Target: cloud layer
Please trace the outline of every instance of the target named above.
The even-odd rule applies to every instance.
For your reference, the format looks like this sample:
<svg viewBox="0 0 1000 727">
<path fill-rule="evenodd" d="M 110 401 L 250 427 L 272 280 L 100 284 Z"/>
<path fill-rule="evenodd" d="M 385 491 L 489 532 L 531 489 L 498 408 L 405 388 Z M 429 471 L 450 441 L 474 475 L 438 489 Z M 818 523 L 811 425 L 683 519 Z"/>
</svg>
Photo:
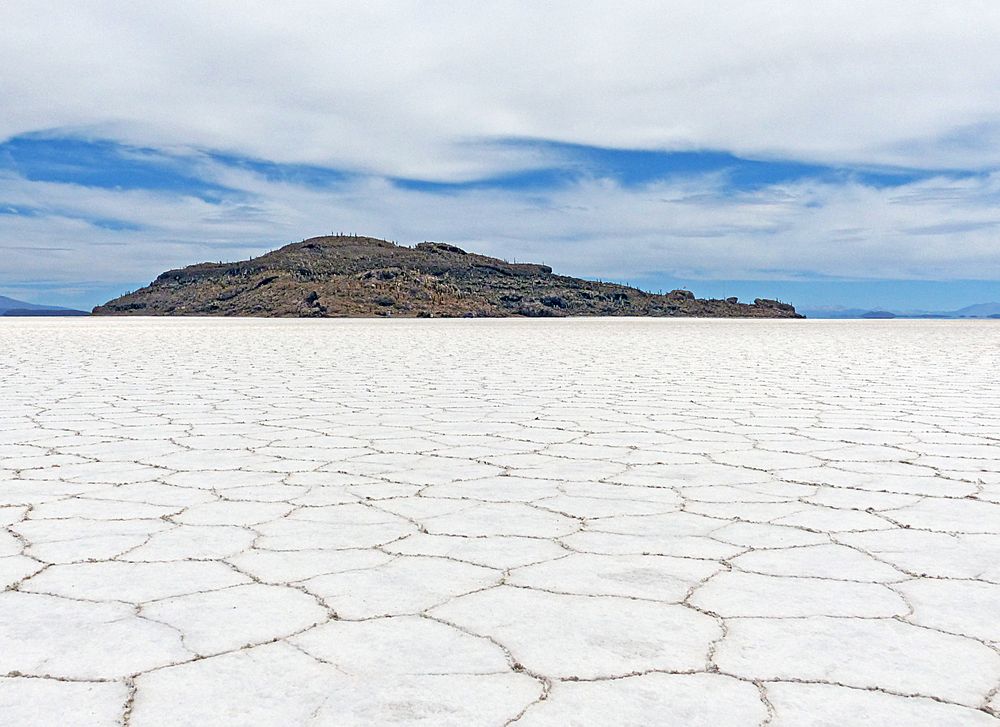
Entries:
<svg viewBox="0 0 1000 727">
<path fill-rule="evenodd" d="M 211 193 L 204 197 L 176 190 L 102 188 L 64 182 L 34 181 L 12 174 L 0 175 L 0 196 L 9 214 L 0 215 L 0 285 L 26 279 L 78 281 L 84 269 L 89 280 L 110 283 L 145 281 L 164 269 L 206 259 L 236 259 L 308 236 L 333 232 L 362 232 L 410 244 L 431 237 L 503 257 L 545 262 L 568 274 L 629 280 L 660 273 L 674 277 L 716 279 L 806 279 L 813 277 L 904 279 L 1000 279 L 1000 253 L 998 249 L 1000 173 L 961 177 L 933 176 L 883 188 L 858 181 L 824 181 L 809 177 L 734 192 L 725 172 L 698 173 L 634 185 L 609 177 L 579 177 L 566 183 L 529 190 L 471 186 L 443 192 L 409 188 L 377 176 L 354 176 L 323 185 L 284 179 L 204 156 L 184 160 L 186 178 L 198 178 Z"/>
<path fill-rule="evenodd" d="M 1000 164 L 1000 4 L 989 0 L 822 0 L 792 4 L 785 0 L 558 2 L 448 2 L 429 0 L 357 3 L 180 0 L 158 4 L 103 1 L 9 0 L 0 7 L 0 97 L 5 98 L 0 138 L 46 129 L 72 129 L 146 145 L 197 147 L 281 162 L 305 162 L 395 176 L 448 180 L 469 179 L 537 165 L 537 155 L 482 142 L 493 139 L 534 138 L 605 147 L 656 149 L 723 149 L 737 154 L 842 163 L 979 169 Z"/>
</svg>

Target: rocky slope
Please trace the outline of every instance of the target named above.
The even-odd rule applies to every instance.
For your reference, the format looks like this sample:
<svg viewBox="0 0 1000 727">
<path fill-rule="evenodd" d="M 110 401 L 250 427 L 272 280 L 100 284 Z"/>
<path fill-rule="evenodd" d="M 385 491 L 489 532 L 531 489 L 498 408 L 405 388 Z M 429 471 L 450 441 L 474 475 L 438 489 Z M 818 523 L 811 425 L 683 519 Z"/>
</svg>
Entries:
<svg viewBox="0 0 1000 727">
<path fill-rule="evenodd" d="M 590 281 L 553 274 L 549 266 L 508 262 L 467 252 L 448 244 L 426 242 L 411 248 L 368 237 L 338 236 L 314 238 L 291 244 L 254 259 L 232 263 L 204 263 L 166 272 L 146 287 L 94 308 L 95 315 L 196 315 L 278 317 L 407 316 L 414 317 L 605 316 L 799 317 L 791 305 L 759 299 L 753 304 L 738 303 L 736 299 L 702 301 L 686 290 L 660 295 L 617 284 Z"/>
</svg>

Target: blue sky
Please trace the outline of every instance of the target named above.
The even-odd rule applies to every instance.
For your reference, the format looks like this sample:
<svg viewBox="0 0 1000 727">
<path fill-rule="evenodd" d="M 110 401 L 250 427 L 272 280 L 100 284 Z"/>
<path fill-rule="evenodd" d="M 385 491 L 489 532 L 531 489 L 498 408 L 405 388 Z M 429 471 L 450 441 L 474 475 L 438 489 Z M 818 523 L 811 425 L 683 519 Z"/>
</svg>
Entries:
<svg viewBox="0 0 1000 727">
<path fill-rule="evenodd" d="M 777 297 L 797 304 L 944 310 L 1000 297 L 1000 7 L 984 2 L 879 4 L 820 2 L 797 8 L 777 1 L 713 6 L 684 2 L 601 5 L 509 3 L 486 10 L 474 3 L 409 3 L 352 9 L 305 2 L 296 14 L 260 5 L 236 14 L 230 3 L 184 3 L 157 9 L 14 0 L 0 8 L 0 25 L 9 29 L 0 59 L 0 188 L 0 295 L 85 308 L 146 283 L 164 269 L 206 260 L 243 258 L 312 235 L 341 231 L 369 234 L 409 244 L 433 238 L 505 258 L 545 262 L 567 274 L 634 283 L 653 290 L 687 286 L 701 296 Z"/>
</svg>

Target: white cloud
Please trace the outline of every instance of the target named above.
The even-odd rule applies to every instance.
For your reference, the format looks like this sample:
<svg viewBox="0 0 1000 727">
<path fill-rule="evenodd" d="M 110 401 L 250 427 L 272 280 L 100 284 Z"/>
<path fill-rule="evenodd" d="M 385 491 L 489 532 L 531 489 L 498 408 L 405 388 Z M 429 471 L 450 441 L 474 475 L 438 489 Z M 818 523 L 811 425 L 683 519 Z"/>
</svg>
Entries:
<svg viewBox="0 0 1000 727">
<path fill-rule="evenodd" d="M 489 3 L 424 0 L 360 3 L 177 0 L 169 3 L 123 3 L 115 1 L 6 0 L 0 6 L 0 138 L 46 129 L 69 129 L 161 148 L 170 145 L 224 150 L 280 162 L 307 162 L 424 179 L 466 179 L 538 164 L 532 153 L 478 143 L 493 138 L 525 137 L 613 147 L 672 149 L 722 148 L 739 154 L 862 164 L 895 164 L 916 167 L 995 168 L 1000 161 L 1000 49 L 1000 4 L 992 0 L 819 0 L 643 1 L 639 0 Z"/>
</svg>

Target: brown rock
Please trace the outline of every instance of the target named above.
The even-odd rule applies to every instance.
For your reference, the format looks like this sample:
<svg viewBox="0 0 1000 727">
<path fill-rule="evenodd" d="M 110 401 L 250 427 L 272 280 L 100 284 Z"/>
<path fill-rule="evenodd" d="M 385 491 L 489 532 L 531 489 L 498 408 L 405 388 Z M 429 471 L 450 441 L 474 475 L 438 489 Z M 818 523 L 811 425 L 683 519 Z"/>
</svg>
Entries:
<svg viewBox="0 0 1000 727">
<path fill-rule="evenodd" d="M 799 317 L 791 305 L 760 298 L 752 305 L 726 300 L 701 300 L 685 289 L 659 295 L 620 285 L 556 275 L 545 265 L 513 263 L 468 252 L 450 244 L 424 242 L 412 248 L 369 237 L 337 236 L 314 238 L 286 246 L 251 260 L 228 263 L 202 263 L 163 273 L 148 286 L 93 309 L 96 315 L 195 315 L 277 317 L 334 317 L 407 316 L 411 317 L 604 316 Z"/>
</svg>

